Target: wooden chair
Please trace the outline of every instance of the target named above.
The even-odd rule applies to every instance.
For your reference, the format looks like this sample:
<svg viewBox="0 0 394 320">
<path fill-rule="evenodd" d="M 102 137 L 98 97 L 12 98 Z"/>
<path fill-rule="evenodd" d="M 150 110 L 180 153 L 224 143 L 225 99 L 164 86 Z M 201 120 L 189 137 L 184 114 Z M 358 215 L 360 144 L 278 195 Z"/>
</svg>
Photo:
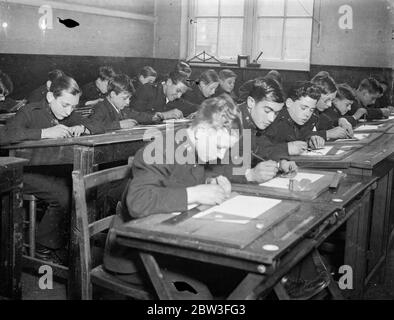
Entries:
<svg viewBox="0 0 394 320">
<path fill-rule="evenodd" d="M 76 219 L 77 228 L 80 232 L 78 242 L 80 250 L 81 293 L 82 300 L 88 300 L 92 299 L 92 284 L 96 285 L 100 287 L 108 289 L 117 293 L 138 299 L 153 299 L 153 295 L 138 287 L 135 287 L 117 278 L 104 270 L 102 264 L 92 268 L 91 238 L 109 229 L 111 223 L 114 215 L 108 216 L 98 220 L 89 223 L 89 216 L 94 217 L 96 214 L 89 214 L 90 207 L 87 198 L 87 193 L 98 186 L 128 178 L 130 173 L 131 160 L 128 165 L 120 166 L 100 171 L 90 174 L 84 176 L 80 171 L 72 171 L 74 199 L 75 199 Z"/>
<path fill-rule="evenodd" d="M 168 270 L 161 270 L 154 257 L 148 253 L 140 252 L 140 257 L 152 284 L 147 290 L 143 286 L 133 285 L 118 278 L 106 271 L 101 264 L 92 269 L 91 238 L 106 230 L 108 230 L 115 215 L 108 216 L 90 223 L 88 218 L 97 216 L 92 209 L 87 198 L 89 191 L 98 186 L 108 183 L 124 179 L 129 177 L 132 159 L 130 157 L 128 165 L 121 166 L 96 172 L 83 176 L 80 171 L 73 171 L 72 175 L 73 181 L 73 189 L 75 201 L 76 221 L 77 228 L 80 233 L 78 238 L 79 250 L 80 248 L 81 295 L 82 299 L 92 299 L 92 284 L 135 299 L 143 300 L 150 299 L 211 299 L 212 296 L 208 288 L 202 283 L 191 277 Z M 192 294 L 186 290 L 179 291 L 177 287 L 178 283 L 187 283 L 197 292 Z M 121 209 L 121 205 L 119 201 L 116 209 L 118 215 Z"/>
</svg>

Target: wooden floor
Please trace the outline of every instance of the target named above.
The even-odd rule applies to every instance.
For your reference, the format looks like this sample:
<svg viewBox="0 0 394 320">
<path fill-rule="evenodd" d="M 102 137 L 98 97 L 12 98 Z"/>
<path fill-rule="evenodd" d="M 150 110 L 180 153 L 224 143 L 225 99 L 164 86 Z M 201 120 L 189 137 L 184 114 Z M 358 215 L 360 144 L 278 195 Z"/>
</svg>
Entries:
<svg viewBox="0 0 394 320">
<path fill-rule="evenodd" d="M 65 285 L 60 283 L 55 282 L 52 290 L 41 290 L 38 286 L 38 277 L 35 277 L 29 274 L 24 273 L 22 277 L 23 289 L 23 300 L 62 300 L 66 299 L 66 294 Z M 380 284 L 377 278 L 372 280 L 365 294 L 364 299 L 371 300 L 394 300 L 394 245 L 390 249 L 390 253 L 388 256 L 388 269 L 384 280 Z M 118 296 L 107 296 L 106 294 L 105 299 L 121 298 Z"/>
</svg>

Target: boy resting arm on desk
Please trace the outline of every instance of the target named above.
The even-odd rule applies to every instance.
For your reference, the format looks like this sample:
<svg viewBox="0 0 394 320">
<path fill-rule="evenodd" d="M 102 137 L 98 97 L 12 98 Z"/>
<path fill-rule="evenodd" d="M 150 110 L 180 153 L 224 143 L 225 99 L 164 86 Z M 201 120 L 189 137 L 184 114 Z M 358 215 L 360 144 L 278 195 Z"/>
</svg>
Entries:
<svg viewBox="0 0 394 320">
<path fill-rule="evenodd" d="M 276 150 L 282 150 L 285 156 L 294 155 L 298 155 L 308 149 L 308 146 L 312 148 L 320 148 L 324 146 L 325 142 L 324 138 L 317 135 L 313 132 L 311 127 L 306 124 L 311 117 L 316 107 L 316 103 L 320 99 L 321 93 L 321 89 L 310 82 L 299 82 L 294 86 L 290 92 L 289 97 L 286 101 L 286 107 L 281 110 L 275 120 L 267 129 L 263 131 L 263 138 L 269 141 L 266 147 L 262 150 L 268 159 L 274 154 Z"/>
<path fill-rule="evenodd" d="M 126 129 L 134 127 L 138 123 L 152 123 L 152 119 L 153 115 L 145 112 L 138 112 L 134 111 L 129 108 L 130 99 L 134 90 L 130 79 L 127 75 L 119 74 L 110 79 L 108 83 L 108 89 L 107 94 L 104 100 L 96 105 L 93 112 L 86 121 L 85 125 L 92 135 L 120 129 Z"/>
<path fill-rule="evenodd" d="M 83 125 L 84 121 L 80 116 L 72 111 L 78 104 L 81 91 L 75 80 L 67 76 L 63 76 L 53 81 L 47 94 L 46 99 L 36 103 L 27 104 L 21 108 L 13 118 L 9 120 L 4 128 L 2 140 L 2 144 L 15 143 L 26 140 L 31 140 L 65 138 L 76 136 L 86 133 L 86 127 Z"/>
</svg>

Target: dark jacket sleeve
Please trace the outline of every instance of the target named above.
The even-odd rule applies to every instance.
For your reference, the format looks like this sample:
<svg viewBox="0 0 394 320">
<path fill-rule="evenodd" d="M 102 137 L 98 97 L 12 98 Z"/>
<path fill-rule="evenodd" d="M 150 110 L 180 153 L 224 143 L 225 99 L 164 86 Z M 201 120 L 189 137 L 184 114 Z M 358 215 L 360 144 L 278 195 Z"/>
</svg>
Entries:
<svg viewBox="0 0 394 320">
<path fill-rule="evenodd" d="M 37 140 L 41 139 L 41 129 L 34 128 L 30 128 L 29 124 L 31 123 L 31 118 L 29 117 L 29 113 L 25 111 L 25 108 L 23 108 L 18 111 L 14 117 L 10 119 L 4 127 L 1 133 L 1 144 L 17 143 L 26 140 Z"/>
<path fill-rule="evenodd" d="M 169 213 L 183 211 L 187 210 L 187 193 L 185 187 L 172 187 L 164 186 L 163 183 L 168 172 L 168 165 L 147 164 L 143 158 L 143 148 L 137 152 L 134 159 L 133 166 L 133 179 L 130 183 L 126 191 L 125 200 L 129 213 L 133 218 L 137 218 L 160 213 Z"/>
<path fill-rule="evenodd" d="M 120 125 L 119 121 L 113 121 L 109 116 L 103 104 L 98 104 L 94 109 L 93 114 L 90 115 L 83 123 L 86 128 L 88 128 L 91 134 L 96 134 L 103 133 L 107 131 L 116 130 L 120 129 Z"/>
<path fill-rule="evenodd" d="M 178 109 L 183 112 L 184 117 L 186 117 L 192 113 L 196 112 L 198 108 L 198 105 L 186 100 L 182 98 L 178 99 L 177 99 L 166 104 L 166 111 L 174 109 Z"/>
<path fill-rule="evenodd" d="M 280 142 L 276 143 L 267 135 L 263 133 L 258 137 L 256 137 L 256 146 L 254 150 L 254 154 L 259 158 L 270 160 L 278 161 L 282 159 L 289 159 L 288 148 L 288 142 Z"/>
<path fill-rule="evenodd" d="M 379 119 L 384 118 L 382 111 L 378 108 L 376 108 L 368 107 L 367 109 L 366 107 L 367 113 L 367 118 L 368 120 Z"/>
<path fill-rule="evenodd" d="M 130 107 L 136 111 L 140 111 L 141 112 L 145 111 L 151 107 L 152 94 L 153 96 L 154 94 L 154 89 L 152 86 L 148 85 L 142 85 L 137 89 L 135 94 L 130 103 Z"/>
<path fill-rule="evenodd" d="M 343 116 L 340 118 L 344 118 L 353 126 L 351 127 L 355 127 L 357 124 L 357 120 L 352 116 Z M 336 124 L 337 126 L 338 124 L 338 120 Z"/>
</svg>

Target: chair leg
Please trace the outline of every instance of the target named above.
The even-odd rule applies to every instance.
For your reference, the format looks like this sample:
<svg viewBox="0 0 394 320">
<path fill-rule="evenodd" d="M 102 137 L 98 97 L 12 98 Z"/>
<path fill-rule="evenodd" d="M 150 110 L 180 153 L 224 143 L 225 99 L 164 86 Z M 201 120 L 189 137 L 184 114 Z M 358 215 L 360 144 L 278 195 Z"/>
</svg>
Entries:
<svg viewBox="0 0 394 320">
<path fill-rule="evenodd" d="M 37 206 L 36 200 L 33 200 L 29 201 L 29 256 L 34 257 L 35 255 L 35 238 L 36 220 L 36 208 L 37 210 L 36 204 Z"/>
</svg>

